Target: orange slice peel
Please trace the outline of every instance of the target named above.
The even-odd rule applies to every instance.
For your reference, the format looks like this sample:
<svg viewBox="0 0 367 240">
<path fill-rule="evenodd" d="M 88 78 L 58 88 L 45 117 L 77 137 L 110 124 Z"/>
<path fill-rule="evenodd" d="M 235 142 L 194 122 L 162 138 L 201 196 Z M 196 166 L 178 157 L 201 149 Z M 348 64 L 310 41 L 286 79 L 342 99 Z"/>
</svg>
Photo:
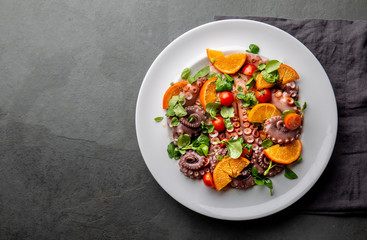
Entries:
<svg viewBox="0 0 367 240">
<path fill-rule="evenodd" d="M 163 109 L 168 109 L 169 105 L 169 102 L 173 96 L 179 95 L 183 90 L 183 88 L 189 83 L 186 81 L 180 81 L 170 86 L 166 91 L 163 98 Z"/>
<path fill-rule="evenodd" d="M 215 187 L 217 191 L 219 191 L 229 184 L 232 180 L 232 178 L 236 178 L 244 168 L 250 164 L 250 161 L 243 157 L 240 157 L 236 159 L 234 159 L 230 157 L 225 157 L 218 163 L 213 172 L 213 178 Z"/>
<path fill-rule="evenodd" d="M 207 49 L 207 55 L 210 61 L 216 69 L 223 73 L 229 74 L 233 74 L 240 70 L 241 66 L 242 67 L 246 60 L 246 53 L 237 53 L 224 56 L 223 52 L 220 51 Z"/>
<path fill-rule="evenodd" d="M 301 141 L 298 139 L 290 143 L 282 145 L 275 145 L 263 151 L 267 158 L 277 163 L 284 164 L 289 164 L 295 161 L 300 157 L 302 149 L 302 145 Z"/>
<path fill-rule="evenodd" d="M 250 111 L 248 115 L 248 119 L 250 122 L 261 123 L 262 123 L 269 118 L 275 116 L 280 116 L 281 114 L 279 110 L 272 104 L 268 103 L 261 103 L 256 105 L 255 105 Z"/>
<path fill-rule="evenodd" d="M 206 105 L 209 103 L 211 103 L 216 102 L 217 98 L 217 93 L 215 89 L 216 87 L 215 80 L 216 82 L 217 77 L 213 77 L 213 78 L 207 80 L 203 85 L 200 91 L 199 97 L 201 104 L 205 110 Z"/>
</svg>

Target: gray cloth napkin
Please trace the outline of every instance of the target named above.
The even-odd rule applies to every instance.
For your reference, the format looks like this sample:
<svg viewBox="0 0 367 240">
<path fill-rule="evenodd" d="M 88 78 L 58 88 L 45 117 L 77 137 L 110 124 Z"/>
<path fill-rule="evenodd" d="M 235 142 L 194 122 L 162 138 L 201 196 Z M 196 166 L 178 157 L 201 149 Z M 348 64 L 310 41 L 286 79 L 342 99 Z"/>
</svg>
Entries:
<svg viewBox="0 0 367 240">
<path fill-rule="evenodd" d="M 259 21 L 273 25 L 291 34 L 304 44 L 317 57 L 329 76 L 336 97 L 338 110 L 338 127 L 337 138 L 334 150 L 328 165 L 321 177 L 311 190 L 301 199 L 287 210 L 321 214 L 367 214 L 367 21 L 326 20 L 306 19 L 287 19 L 264 17 L 238 17 L 216 16 L 214 20 L 233 19 L 249 19 Z"/>
</svg>

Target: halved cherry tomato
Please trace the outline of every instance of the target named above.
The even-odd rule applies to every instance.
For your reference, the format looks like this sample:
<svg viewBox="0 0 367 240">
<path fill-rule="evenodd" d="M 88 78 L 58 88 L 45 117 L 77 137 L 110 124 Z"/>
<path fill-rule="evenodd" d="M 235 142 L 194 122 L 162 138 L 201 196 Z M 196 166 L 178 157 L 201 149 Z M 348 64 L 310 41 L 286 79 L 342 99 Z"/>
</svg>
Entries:
<svg viewBox="0 0 367 240">
<path fill-rule="evenodd" d="M 225 125 L 222 117 L 218 116 L 217 118 L 212 120 L 212 124 L 214 125 L 214 129 L 219 132 L 221 132 L 225 130 Z"/>
<path fill-rule="evenodd" d="M 209 171 L 208 173 L 206 173 L 203 177 L 203 181 L 206 186 L 212 188 L 214 188 L 214 183 L 212 175 Z"/>
<path fill-rule="evenodd" d="M 255 70 L 257 70 L 257 67 L 251 64 L 248 64 L 244 66 L 242 70 L 242 73 L 246 75 L 252 76 Z"/>
<path fill-rule="evenodd" d="M 220 143 L 220 147 L 222 148 L 223 147 L 227 145 L 224 143 Z M 228 140 L 228 138 L 223 138 L 222 141 L 227 142 Z"/>
<path fill-rule="evenodd" d="M 271 96 L 270 90 L 266 88 L 265 89 L 259 90 L 256 91 L 255 94 L 258 101 L 264 103 L 264 102 L 268 102 L 270 100 Z"/>
<path fill-rule="evenodd" d="M 231 106 L 234 100 L 234 97 L 232 93 L 228 91 L 223 91 L 222 93 L 221 91 L 220 97 L 221 105 L 226 106 Z"/>
<path fill-rule="evenodd" d="M 252 149 L 251 147 L 250 151 L 246 148 L 244 148 L 242 153 L 241 156 L 246 158 L 250 156 L 252 153 Z"/>
</svg>

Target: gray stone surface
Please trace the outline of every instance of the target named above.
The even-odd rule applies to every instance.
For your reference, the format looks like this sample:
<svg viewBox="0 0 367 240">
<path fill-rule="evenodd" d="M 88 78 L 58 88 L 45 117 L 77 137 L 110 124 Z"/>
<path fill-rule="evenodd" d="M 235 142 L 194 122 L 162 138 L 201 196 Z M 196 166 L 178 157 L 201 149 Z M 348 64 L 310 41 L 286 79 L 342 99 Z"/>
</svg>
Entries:
<svg viewBox="0 0 367 240">
<path fill-rule="evenodd" d="M 136 140 L 134 118 L 136 101 L 140 85 L 148 68 L 160 51 L 174 39 L 186 31 L 201 24 L 212 21 L 215 15 L 266 16 L 294 18 L 359 19 L 367 20 L 367 5 L 365 0 L 347 1 L 304 1 L 300 0 L 274 1 L 182 1 L 178 0 L 138 1 L 119 0 L 109 1 L 96 0 L 82 1 L 0 0 L 0 226 L 0 239 L 188 239 L 263 238 L 271 236 L 276 239 L 366 239 L 366 218 L 304 215 L 284 211 L 268 218 L 246 222 L 227 222 L 204 217 L 182 206 L 166 194 L 154 180 L 145 165 Z"/>
</svg>

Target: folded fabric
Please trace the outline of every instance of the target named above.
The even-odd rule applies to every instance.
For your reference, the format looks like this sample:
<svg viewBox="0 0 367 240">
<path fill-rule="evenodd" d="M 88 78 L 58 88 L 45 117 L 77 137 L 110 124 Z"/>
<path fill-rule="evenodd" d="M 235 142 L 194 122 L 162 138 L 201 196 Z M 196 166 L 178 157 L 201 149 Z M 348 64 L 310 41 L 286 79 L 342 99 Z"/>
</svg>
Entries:
<svg viewBox="0 0 367 240">
<path fill-rule="evenodd" d="M 367 89 L 367 21 L 363 21 L 300 19 L 288 19 L 264 17 L 238 17 L 216 16 L 214 20 L 233 19 L 247 19 L 259 21 L 273 25 L 291 34 L 304 44 L 318 59 L 327 73 L 333 87 L 337 102 L 338 110 L 338 127 L 337 138 L 334 150 L 328 165 L 320 179 L 306 195 L 288 209 L 292 211 L 300 211 L 318 214 L 367 214 Z"/>
</svg>

